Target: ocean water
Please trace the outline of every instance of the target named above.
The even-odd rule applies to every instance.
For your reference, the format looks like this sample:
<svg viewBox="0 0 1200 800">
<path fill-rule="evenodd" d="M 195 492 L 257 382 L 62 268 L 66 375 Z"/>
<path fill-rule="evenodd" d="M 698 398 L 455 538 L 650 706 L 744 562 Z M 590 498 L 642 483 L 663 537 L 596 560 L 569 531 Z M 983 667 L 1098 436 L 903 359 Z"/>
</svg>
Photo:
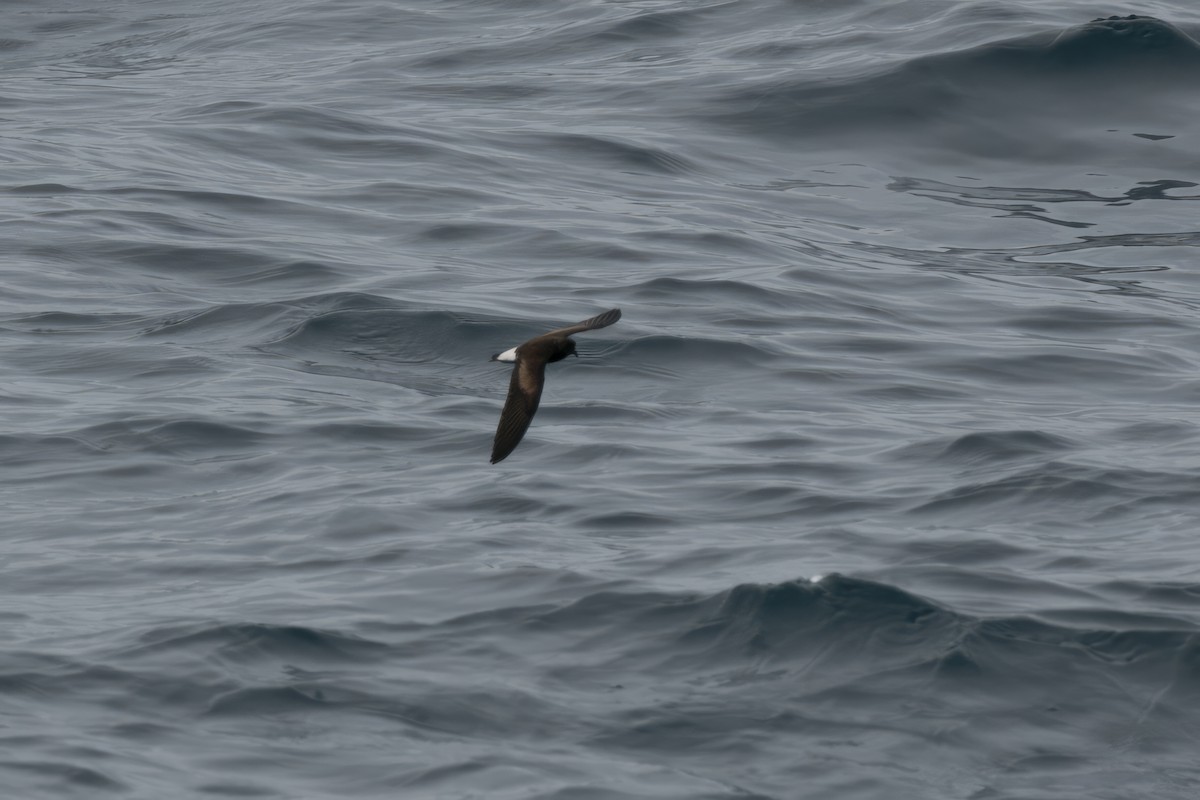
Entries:
<svg viewBox="0 0 1200 800">
<path fill-rule="evenodd" d="M 0 12 L 0 787 L 3 798 L 334 798 L 996 800 L 1195 800 L 1200 792 L 1200 7 L 1183 0 L 1152 0 L 1127 8 L 1070 0 L 545 1 L 6 0 Z M 577 336 L 581 357 L 550 366 L 542 406 L 523 444 L 501 465 L 487 461 L 509 374 L 490 354 L 615 306 L 625 313 L 618 325 Z M 1136 12 L 1163 20 L 1088 22 Z"/>
</svg>

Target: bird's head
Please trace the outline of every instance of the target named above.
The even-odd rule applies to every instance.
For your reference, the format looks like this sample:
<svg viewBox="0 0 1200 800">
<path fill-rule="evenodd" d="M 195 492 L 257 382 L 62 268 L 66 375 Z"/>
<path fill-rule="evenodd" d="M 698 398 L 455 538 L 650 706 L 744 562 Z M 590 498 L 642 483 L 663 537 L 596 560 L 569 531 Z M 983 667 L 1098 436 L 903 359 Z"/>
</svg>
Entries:
<svg viewBox="0 0 1200 800">
<path fill-rule="evenodd" d="M 576 350 L 576 345 L 573 339 L 565 337 L 562 342 L 554 353 L 552 358 L 548 359 L 549 362 L 556 362 L 561 360 L 570 355 L 574 355 L 578 357 Z"/>
</svg>

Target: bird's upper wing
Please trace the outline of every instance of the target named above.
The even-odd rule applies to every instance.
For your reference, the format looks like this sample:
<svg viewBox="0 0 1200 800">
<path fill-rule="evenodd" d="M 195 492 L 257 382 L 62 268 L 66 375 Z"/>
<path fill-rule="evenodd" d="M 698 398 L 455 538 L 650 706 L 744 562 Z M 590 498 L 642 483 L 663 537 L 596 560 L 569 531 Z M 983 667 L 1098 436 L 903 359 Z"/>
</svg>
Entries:
<svg viewBox="0 0 1200 800">
<path fill-rule="evenodd" d="M 546 336 L 569 336 L 584 331 L 606 327 L 615 323 L 621 318 L 621 309 L 612 309 L 573 325 L 551 331 Z"/>
<path fill-rule="evenodd" d="M 545 360 L 519 358 L 512 371 L 509 390 L 496 432 L 490 462 L 495 464 L 507 457 L 517 446 L 524 436 L 538 407 L 544 384 Z"/>
</svg>

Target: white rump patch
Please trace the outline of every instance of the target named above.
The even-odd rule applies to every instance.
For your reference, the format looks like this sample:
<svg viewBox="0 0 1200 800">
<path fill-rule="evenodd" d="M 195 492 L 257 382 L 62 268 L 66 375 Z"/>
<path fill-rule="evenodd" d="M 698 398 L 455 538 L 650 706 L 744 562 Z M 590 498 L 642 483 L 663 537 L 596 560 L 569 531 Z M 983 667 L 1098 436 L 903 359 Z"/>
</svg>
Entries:
<svg viewBox="0 0 1200 800">
<path fill-rule="evenodd" d="M 497 355 L 495 360 L 506 362 L 515 362 L 517 358 L 516 352 L 517 348 L 515 347 Z"/>
</svg>

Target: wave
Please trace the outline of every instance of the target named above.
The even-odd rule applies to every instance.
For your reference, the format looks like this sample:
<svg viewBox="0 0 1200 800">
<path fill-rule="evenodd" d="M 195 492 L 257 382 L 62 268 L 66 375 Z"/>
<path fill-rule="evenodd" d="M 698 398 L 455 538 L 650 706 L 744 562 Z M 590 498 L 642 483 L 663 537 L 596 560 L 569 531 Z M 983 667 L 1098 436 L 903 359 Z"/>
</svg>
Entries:
<svg viewBox="0 0 1200 800">
<path fill-rule="evenodd" d="M 1079 448 L 1080 444 L 1065 437 L 1034 430 L 1012 430 L 1008 431 L 981 431 L 906 446 L 891 454 L 898 459 L 926 458 L 956 465 L 972 465 L 990 463 L 1001 463 L 1030 458 L 1040 458 Z"/>
<path fill-rule="evenodd" d="M 1190 126 L 1193 113 L 1183 104 L 1164 102 L 1161 95 L 1191 86 L 1200 75 L 1200 44 L 1191 34 L 1168 22 L 1150 17 L 1111 17 L 1066 29 L 985 44 L 963 50 L 917 57 L 868 76 L 836 80 L 802 76 L 767 79 L 732 89 L 714 99 L 717 120 L 748 132 L 799 138 L 845 137 L 888 142 L 922 148 L 935 144 L 979 156 L 1035 160 L 1060 158 L 1081 145 L 1080 132 L 1122 131 L 1147 138 L 1171 138 L 1160 130 L 1146 131 L 1141 125 L 1177 132 Z M 1071 121 L 1069 126 L 1059 126 L 1059 119 Z"/>
<path fill-rule="evenodd" d="M 983 615 L 967 612 L 882 581 L 833 574 L 819 579 L 737 584 L 716 592 L 636 591 L 614 584 L 560 605 L 507 606 L 431 622 L 373 622 L 369 638 L 347 630 L 249 621 L 165 623 L 74 659 L 10 650 L 0 680 L 10 698 L 113 697 L 123 715 L 109 739 L 116 747 L 177 734 L 185 724 L 205 726 L 234 718 L 268 732 L 296 724 L 309 733 L 331 720 L 413 746 L 495 747 L 499 742 L 585 748 L 588 759 L 630 753 L 669 759 L 676 769 L 711 752 L 742 748 L 758 760 L 771 745 L 809 748 L 817 762 L 851 767 L 856 761 L 838 748 L 886 735 L 892 755 L 903 756 L 937 744 L 953 759 L 978 750 L 982 740 L 1023 756 L 1040 750 L 1021 743 L 1061 724 L 1100 726 L 1089 745 L 1116 735 L 1136 750 L 1154 749 L 1160 764 L 1196 731 L 1189 710 L 1200 695 L 1200 643 L 1195 586 L 1161 586 L 1178 610 L 1170 613 L 1132 613 L 1102 604 L 1030 614 Z M 437 780 L 424 764 L 413 780 Z M 415 770 L 420 756 L 400 761 Z"/>
<path fill-rule="evenodd" d="M 379 659 L 389 651 L 385 644 L 349 634 L 298 625 L 285 625 L 258 623 L 190 623 L 179 625 L 163 625 L 140 634 L 136 644 L 122 648 L 116 654 L 121 660 L 136 660 L 160 657 L 165 654 L 193 653 L 207 659 L 215 658 L 232 663 L 244 663 L 262 660 L 301 659 L 308 663 L 330 663 L 341 662 L 359 664 Z"/>
<path fill-rule="evenodd" d="M 1014 692 L 1030 677 L 1092 671 L 1095 664 L 1113 665 L 1123 670 L 1123 680 L 1154 686 L 1164 668 L 1176 675 L 1175 693 L 1200 693 L 1200 671 L 1186 669 L 1180 659 L 1200 666 L 1200 631 L 1193 587 L 1174 590 L 1173 597 L 1190 605 L 1187 615 L 1136 613 L 1096 606 L 1028 615 L 983 616 L 959 611 L 886 583 L 834 574 L 815 581 L 801 579 L 775 584 L 741 584 L 713 595 L 599 592 L 557 609 L 530 613 L 520 624 L 527 634 L 563 636 L 563 647 L 582 641 L 592 653 L 611 653 L 605 663 L 614 673 L 685 674 L 696 680 L 741 672 L 744 678 L 777 679 L 790 674 L 804 693 L 902 670 L 953 680 L 963 676 L 988 674 Z M 490 624 L 494 616 L 486 613 L 443 623 L 449 629 Z"/>
<path fill-rule="evenodd" d="M 797 301 L 796 293 L 773 290 L 748 281 L 724 279 L 698 280 L 673 277 L 657 277 L 624 288 L 625 293 L 638 300 L 651 302 L 659 306 L 704 305 L 726 307 L 737 307 L 740 313 L 746 313 L 744 308 L 795 308 Z"/>
<path fill-rule="evenodd" d="M 561 133 L 527 134 L 523 140 L 541 151 L 559 151 L 558 160 L 569 163 L 585 159 L 595 162 L 599 166 L 620 169 L 633 172 L 668 175 L 682 175 L 698 172 L 700 168 L 688 159 L 669 150 L 614 137 L 591 134 Z"/>
<path fill-rule="evenodd" d="M 257 448 L 268 438 L 267 434 L 244 427 L 209 419 L 166 417 L 131 417 L 123 420 L 105 423 L 52 435 L 19 434 L 0 436 L 0 442 L 6 449 L 6 467 L 56 459 L 72 462 L 78 458 L 123 453 L 165 453 L 174 454 L 235 451 Z"/>
<path fill-rule="evenodd" d="M 1163 470 L 1107 469 L 1060 461 L 1050 461 L 972 483 L 968 480 L 913 507 L 910 512 L 917 515 L 940 515 L 969 514 L 976 519 L 984 508 L 1006 508 L 1011 520 L 1039 517 L 1059 520 L 1070 509 L 1075 509 L 1095 519 L 1129 512 L 1144 504 L 1171 504 L 1180 509 L 1196 506 L 1200 501 L 1196 470 L 1167 471 Z"/>
<path fill-rule="evenodd" d="M 667 363 L 673 371 L 685 367 L 718 369 L 727 366 L 744 368 L 773 360 L 776 354 L 764 343 L 724 339 L 662 335 L 641 336 L 620 343 L 613 349 L 625 362 L 654 364 Z"/>
</svg>

